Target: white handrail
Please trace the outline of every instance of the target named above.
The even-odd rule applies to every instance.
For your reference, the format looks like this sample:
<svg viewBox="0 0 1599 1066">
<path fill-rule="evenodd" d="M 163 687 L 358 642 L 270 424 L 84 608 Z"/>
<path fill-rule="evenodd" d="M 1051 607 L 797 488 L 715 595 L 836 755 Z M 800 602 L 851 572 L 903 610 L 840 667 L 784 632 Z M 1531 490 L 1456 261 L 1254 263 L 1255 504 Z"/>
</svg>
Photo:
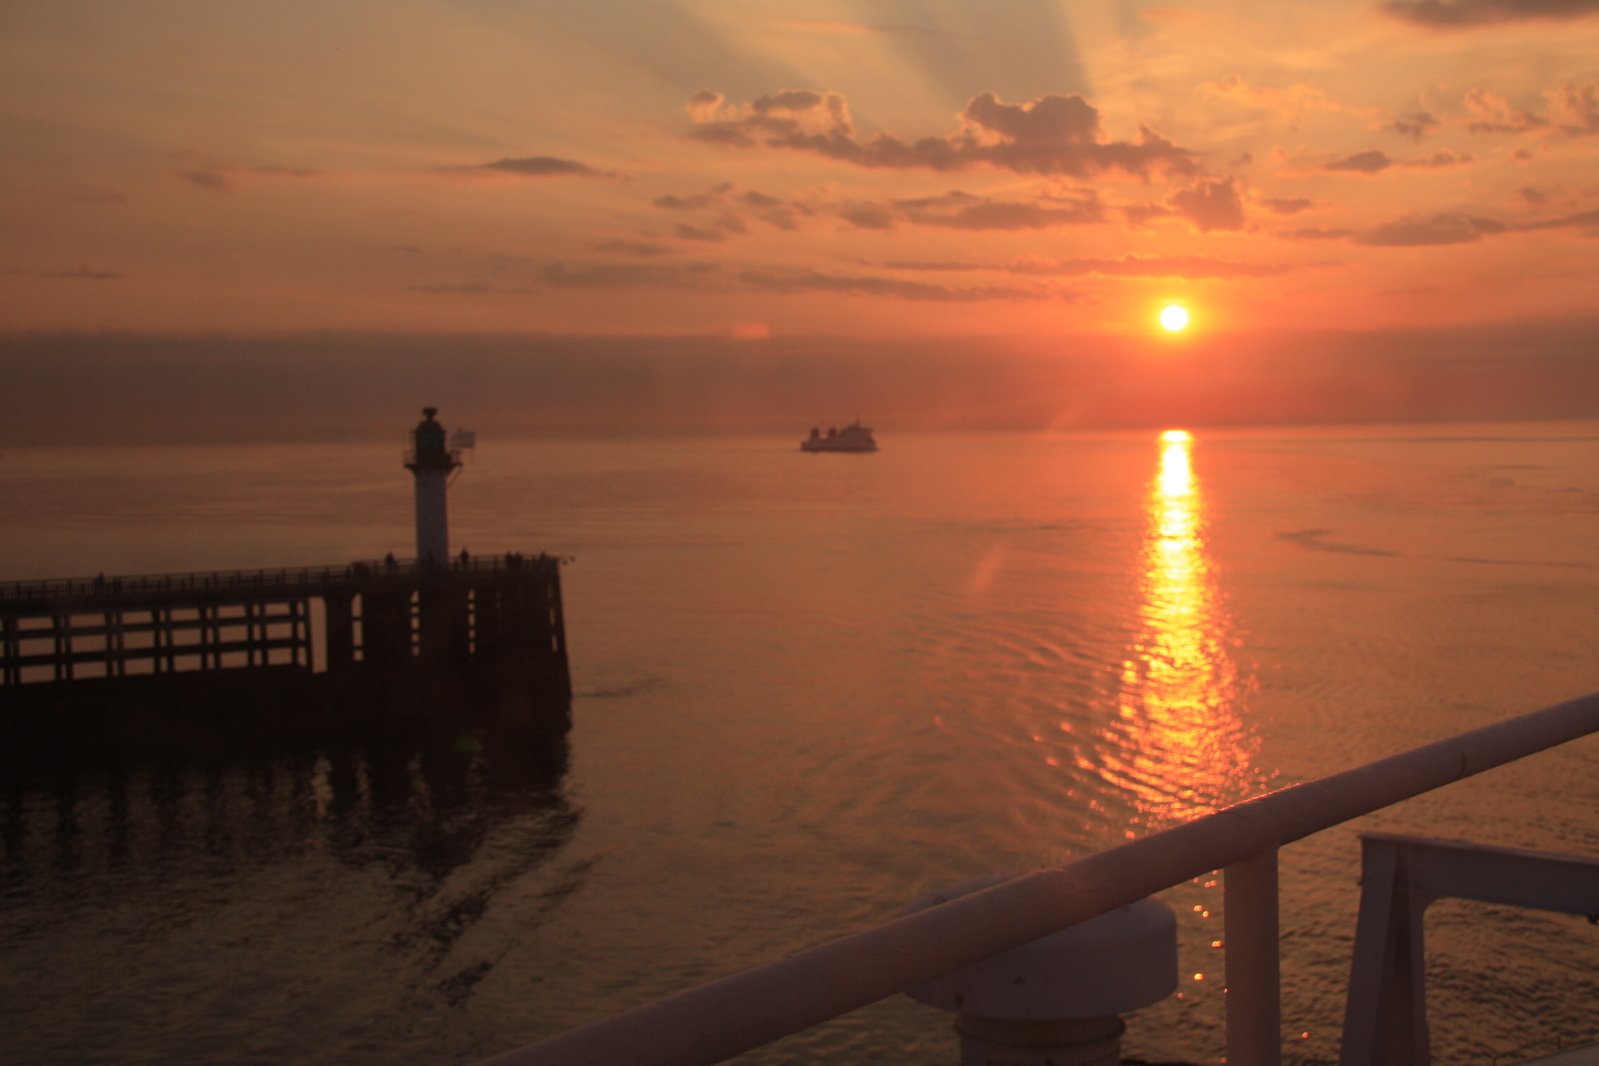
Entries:
<svg viewBox="0 0 1599 1066">
<path fill-rule="evenodd" d="M 1450 783 L 1599 731 L 1598 692 L 1313 781 L 1281 789 L 1170 829 L 1052 869 L 1032 873 L 494 1057 L 483 1066 L 708 1066 L 1199 876 Z"/>
</svg>

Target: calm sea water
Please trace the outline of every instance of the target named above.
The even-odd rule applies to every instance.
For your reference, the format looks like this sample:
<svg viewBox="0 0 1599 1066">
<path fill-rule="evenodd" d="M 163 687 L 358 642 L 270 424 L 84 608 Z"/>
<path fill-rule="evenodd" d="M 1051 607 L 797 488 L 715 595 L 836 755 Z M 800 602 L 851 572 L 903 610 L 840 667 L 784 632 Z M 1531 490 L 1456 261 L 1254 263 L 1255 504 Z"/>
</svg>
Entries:
<svg viewBox="0 0 1599 1066">
<path fill-rule="evenodd" d="M 891 917 L 918 895 L 981 874 L 1061 862 L 1239 800 L 1599 688 L 1599 425 L 1548 424 L 1071 437 L 881 435 L 878 455 L 801 455 L 789 439 L 485 442 L 451 493 L 454 547 L 564 553 L 575 721 L 565 753 L 534 753 L 476 736 L 433 745 L 403 738 L 195 760 L 149 759 L 14 777 L 0 799 L 0 1060 L 19 1062 L 467 1062 Z M 7 450 L 0 477 L 5 579 L 338 562 L 410 551 L 410 487 L 395 446 Z M 1599 746 L 1589 741 L 1482 776 L 1283 851 L 1284 1009 L 1295 1063 L 1335 1060 L 1357 897 L 1359 827 L 1599 854 Z M 1438 1061 L 1477 1061 L 1595 1038 L 1599 932 L 1578 919 L 1443 902 L 1428 916 L 1430 1000 Z M 1207 876 L 1164 894 L 1180 915 L 1182 994 L 1133 1016 L 1124 1050 L 1148 1058 L 1219 1062 L 1223 1050 L 1220 881 Z M 899 997 L 750 1056 L 748 1062 L 957 1062 L 947 1017 Z"/>
</svg>

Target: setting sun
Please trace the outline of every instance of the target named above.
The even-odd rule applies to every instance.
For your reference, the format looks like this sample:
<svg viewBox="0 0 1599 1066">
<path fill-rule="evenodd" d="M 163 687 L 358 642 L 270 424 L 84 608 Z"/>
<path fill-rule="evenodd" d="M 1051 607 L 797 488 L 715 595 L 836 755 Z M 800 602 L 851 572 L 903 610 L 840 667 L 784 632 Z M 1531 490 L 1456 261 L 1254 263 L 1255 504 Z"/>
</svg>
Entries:
<svg viewBox="0 0 1599 1066">
<path fill-rule="evenodd" d="M 1185 329 L 1189 323 L 1189 313 L 1183 306 L 1175 304 L 1164 306 L 1159 315 L 1161 326 L 1171 333 L 1179 332 Z"/>
</svg>

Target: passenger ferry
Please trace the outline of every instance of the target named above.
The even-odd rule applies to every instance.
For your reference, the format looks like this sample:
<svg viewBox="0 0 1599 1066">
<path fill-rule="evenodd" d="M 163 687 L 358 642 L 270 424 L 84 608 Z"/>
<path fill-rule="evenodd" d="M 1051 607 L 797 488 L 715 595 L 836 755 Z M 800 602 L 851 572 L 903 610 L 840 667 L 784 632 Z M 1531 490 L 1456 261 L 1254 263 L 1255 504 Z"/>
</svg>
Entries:
<svg viewBox="0 0 1599 1066">
<path fill-rule="evenodd" d="M 864 427 L 858 420 L 840 429 L 831 426 L 823 433 L 819 427 L 812 427 L 809 436 L 800 443 L 801 451 L 812 452 L 875 452 L 878 448 L 870 427 Z"/>
</svg>

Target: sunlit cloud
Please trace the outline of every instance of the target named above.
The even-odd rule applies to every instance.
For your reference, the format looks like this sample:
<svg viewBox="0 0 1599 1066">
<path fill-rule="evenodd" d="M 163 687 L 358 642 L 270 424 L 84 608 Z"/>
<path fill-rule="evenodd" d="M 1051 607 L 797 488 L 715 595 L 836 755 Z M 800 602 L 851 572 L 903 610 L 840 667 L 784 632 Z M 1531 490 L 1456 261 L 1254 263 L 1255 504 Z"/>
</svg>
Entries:
<svg viewBox="0 0 1599 1066">
<path fill-rule="evenodd" d="M 1481 26 L 1520 21 L 1551 20 L 1568 20 L 1599 13 L 1599 0 L 1391 0 L 1382 5 L 1382 10 L 1402 20 L 1424 26 L 1447 29 Z"/>
<path fill-rule="evenodd" d="M 846 99 L 837 92 L 787 90 L 740 105 L 731 104 L 719 93 L 704 91 L 694 94 L 685 105 L 696 125 L 691 136 L 707 141 L 746 148 L 760 146 L 798 150 L 867 168 L 920 168 L 945 171 L 988 165 L 1017 172 L 1081 177 L 1115 171 L 1144 179 L 1155 173 L 1191 174 L 1199 171 L 1196 156 L 1142 125 L 1136 142 L 1105 140 L 1098 111 L 1079 95 L 1048 94 L 1022 103 L 1008 103 L 989 91 L 972 98 L 958 117 L 958 131 L 942 136 L 927 136 L 908 142 L 886 132 L 864 137 L 856 131 Z"/>
<path fill-rule="evenodd" d="M 1599 86 L 1569 84 L 1560 88 L 1547 90 L 1543 94 L 1549 105 L 1551 121 L 1566 132 L 1587 134 L 1599 132 Z"/>
<path fill-rule="evenodd" d="M 1468 127 L 1473 133 L 1508 132 L 1518 133 L 1540 130 L 1548 125 L 1547 121 L 1529 112 L 1515 107 L 1501 94 L 1482 89 L 1474 89 L 1465 94 L 1464 105 L 1473 118 Z"/>
<path fill-rule="evenodd" d="M 1203 101 L 1217 101 L 1248 109 L 1268 112 L 1287 122 L 1295 121 L 1305 114 L 1319 112 L 1365 113 L 1365 111 L 1338 102 L 1325 90 L 1315 86 L 1298 83 L 1281 86 L 1253 85 L 1236 73 L 1201 84 L 1194 91 L 1195 97 Z"/>
</svg>

